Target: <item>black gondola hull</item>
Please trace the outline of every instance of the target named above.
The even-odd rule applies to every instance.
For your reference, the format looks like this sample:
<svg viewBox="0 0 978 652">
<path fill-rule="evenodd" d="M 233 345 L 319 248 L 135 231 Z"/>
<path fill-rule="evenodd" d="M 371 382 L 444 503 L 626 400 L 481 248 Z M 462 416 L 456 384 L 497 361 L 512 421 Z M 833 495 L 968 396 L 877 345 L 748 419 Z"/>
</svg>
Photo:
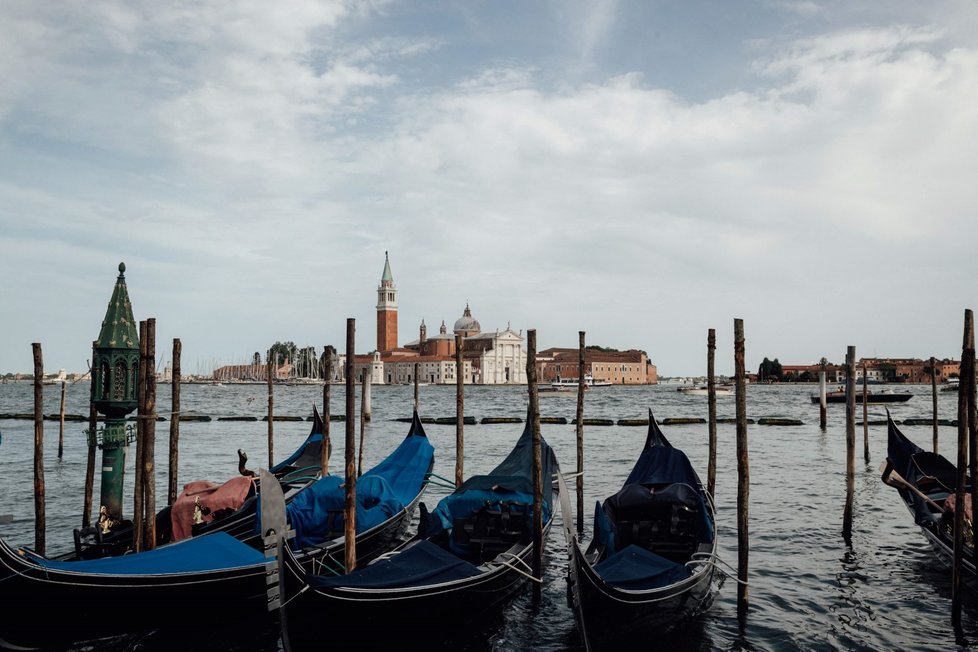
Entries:
<svg viewBox="0 0 978 652">
<path fill-rule="evenodd" d="M 340 587 L 327 589 L 307 587 L 304 570 L 291 553 L 287 553 L 283 564 L 282 593 L 287 605 L 282 621 L 283 631 L 293 652 L 322 649 L 325 644 L 322 633 L 323 616 L 328 613 L 331 622 L 342 623 L 342 627 L 330 628 L 328 643 L 342 646 L 361 644 L 366 634 L 373 645 L 394 644 L 399 649 L 423 649 L 464 646 L 494 625 L 502 614 L 500 608 L 526 587 L 532 546 L 527 546 L 515 552 L 511 565 L 501 565 L 481 575 L 453 582 L 411 588 L 358 590 Z M 430 622 L 423 637 L 416 635 L 420 624 Z M 549 522 L 544 531 L 549 532 Z"/>
<path fill-rule="evenodd" d="M 652 591 L 626 591 L 607 584 L 587 561 L 579 545 L 575 544 L 572 552 L 576 583 L 570 586 L 571 599 L 577 602 L 575 612 L 580 630 L 586 638 L 586 645 L 589 650 L 620 649 L 623 644 L 637 640 L 653 640 L 655 636 L 666 634 L 682 624 L 706 611 L 712 604 L 719 587 L 719 578 L 712 564 L 704 565 L 687 580 L 677 584 Z"/>
</svg>

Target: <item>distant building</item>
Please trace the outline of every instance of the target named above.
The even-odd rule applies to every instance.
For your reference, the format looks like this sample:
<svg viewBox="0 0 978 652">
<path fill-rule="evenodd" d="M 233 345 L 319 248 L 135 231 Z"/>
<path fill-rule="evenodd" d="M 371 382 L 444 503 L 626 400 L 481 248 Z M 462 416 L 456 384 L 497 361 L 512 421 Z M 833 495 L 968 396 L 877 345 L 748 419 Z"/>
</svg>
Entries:
<svg viewBox="0 0 978 652">
<path fill-rule="evenodd" d="M 608 382 L 615 384 L 658 384 L 657 368 L 648 358 L 646 352 L 634 349 L 626 351 L 605 351 L 597 349 L 585 349 L 584 375 L 590 375 L 595 381 Z M 560 380 L 572 380 L 580 377 L 579 349 L 563 348 L 552 348 L 540 352 L 537 357 L 538 375 L 539 382 L 551 383 Z"/>
</svg>

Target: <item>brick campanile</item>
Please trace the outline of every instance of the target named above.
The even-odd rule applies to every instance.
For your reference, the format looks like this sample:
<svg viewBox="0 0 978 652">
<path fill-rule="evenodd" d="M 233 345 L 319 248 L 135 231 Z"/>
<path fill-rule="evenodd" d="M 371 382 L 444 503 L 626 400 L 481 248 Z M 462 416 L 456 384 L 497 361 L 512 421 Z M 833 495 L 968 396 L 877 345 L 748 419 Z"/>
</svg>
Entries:
<svg viewBox="0 0 978 652">
<path fill-rule="evenodd" d="M 397 313 L 396 290 L 393 280 L 390 267 L 388 253 L 385 251 L 385 264 L 380 285 L 378 287 L 377 318 L 377 351 L 389 351 L 397 348 Z"/>
</svg>

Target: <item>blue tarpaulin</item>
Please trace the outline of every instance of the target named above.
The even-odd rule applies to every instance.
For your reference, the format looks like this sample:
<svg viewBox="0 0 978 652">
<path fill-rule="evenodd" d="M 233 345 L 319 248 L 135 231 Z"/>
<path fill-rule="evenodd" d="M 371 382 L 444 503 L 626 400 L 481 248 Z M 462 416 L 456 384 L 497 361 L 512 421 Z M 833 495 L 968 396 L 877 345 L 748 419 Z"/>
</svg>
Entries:
<svg viewBox="0 0 978 652">
<path fill-rule="evenodd" d="M 686 566 L 671 561 L 636 545 L 629 545 L 625 549 L 606 559 L 594 567 L 595 572 L 607 583 L 618 588 L 633 590 L 646 590 L 673 584 L 690 576 L 691 572 Z"/>
<path fill-rule="evenodd" d="M 186 540 L 149 551 L 91 560 L 71 561 L 37 560 L 39 564 L 47 568 L 90 574 L 133 575 L 164 575 L 206 571 L 263 564 L 266 560 L 262 553 L 223 532 L 219 532 Z"/>
<path fill-rule="evenodd" d="M 433 464 L 434 450 L 418 421 L 403 442 L 384 460 L 357 479 L 356 530 L 360 533 L 382 523 L 399 512 L 415 498 L 420 491 Z M 344 526 L 343 510 L 345 505 L 344 477 L 326 476 L 299 492 L 287 506 L 288 519 L 297 536 L 290 542 L 294 550 L 317 545 L 342 534 Z"/>
<path fill-rule="evenodd" d="M 388 559 L 374 563 L 352 574 L 333 577 L 309 576 L 306 580 L 314 587 L 391 588 L 400 588 L 414 586 L 427 586 L 478 575 L 480 571 L 472 564 L 446 551 L 437 545 L 426 540 L 422 540 L 398 554 Z"/>
</svg>

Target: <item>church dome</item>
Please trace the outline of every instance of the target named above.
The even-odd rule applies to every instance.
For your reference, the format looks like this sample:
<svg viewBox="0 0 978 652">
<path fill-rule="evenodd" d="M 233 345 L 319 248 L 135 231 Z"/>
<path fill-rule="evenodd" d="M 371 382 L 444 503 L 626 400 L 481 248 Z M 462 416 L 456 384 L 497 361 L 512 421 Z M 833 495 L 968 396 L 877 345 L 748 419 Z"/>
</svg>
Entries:
<svg viewBox="0 0 978 652">
<path fill-rule="evenodd" d="M 478 321 L 473 318 L 468 304 L 467 303 L 463 315 L 463 316 L 456 321 L 453 329 L 456 334 L 465 334 L 469 335 L 473 334 L 477 334 L 481 332 L 481 327 Z"/>
</svg>

